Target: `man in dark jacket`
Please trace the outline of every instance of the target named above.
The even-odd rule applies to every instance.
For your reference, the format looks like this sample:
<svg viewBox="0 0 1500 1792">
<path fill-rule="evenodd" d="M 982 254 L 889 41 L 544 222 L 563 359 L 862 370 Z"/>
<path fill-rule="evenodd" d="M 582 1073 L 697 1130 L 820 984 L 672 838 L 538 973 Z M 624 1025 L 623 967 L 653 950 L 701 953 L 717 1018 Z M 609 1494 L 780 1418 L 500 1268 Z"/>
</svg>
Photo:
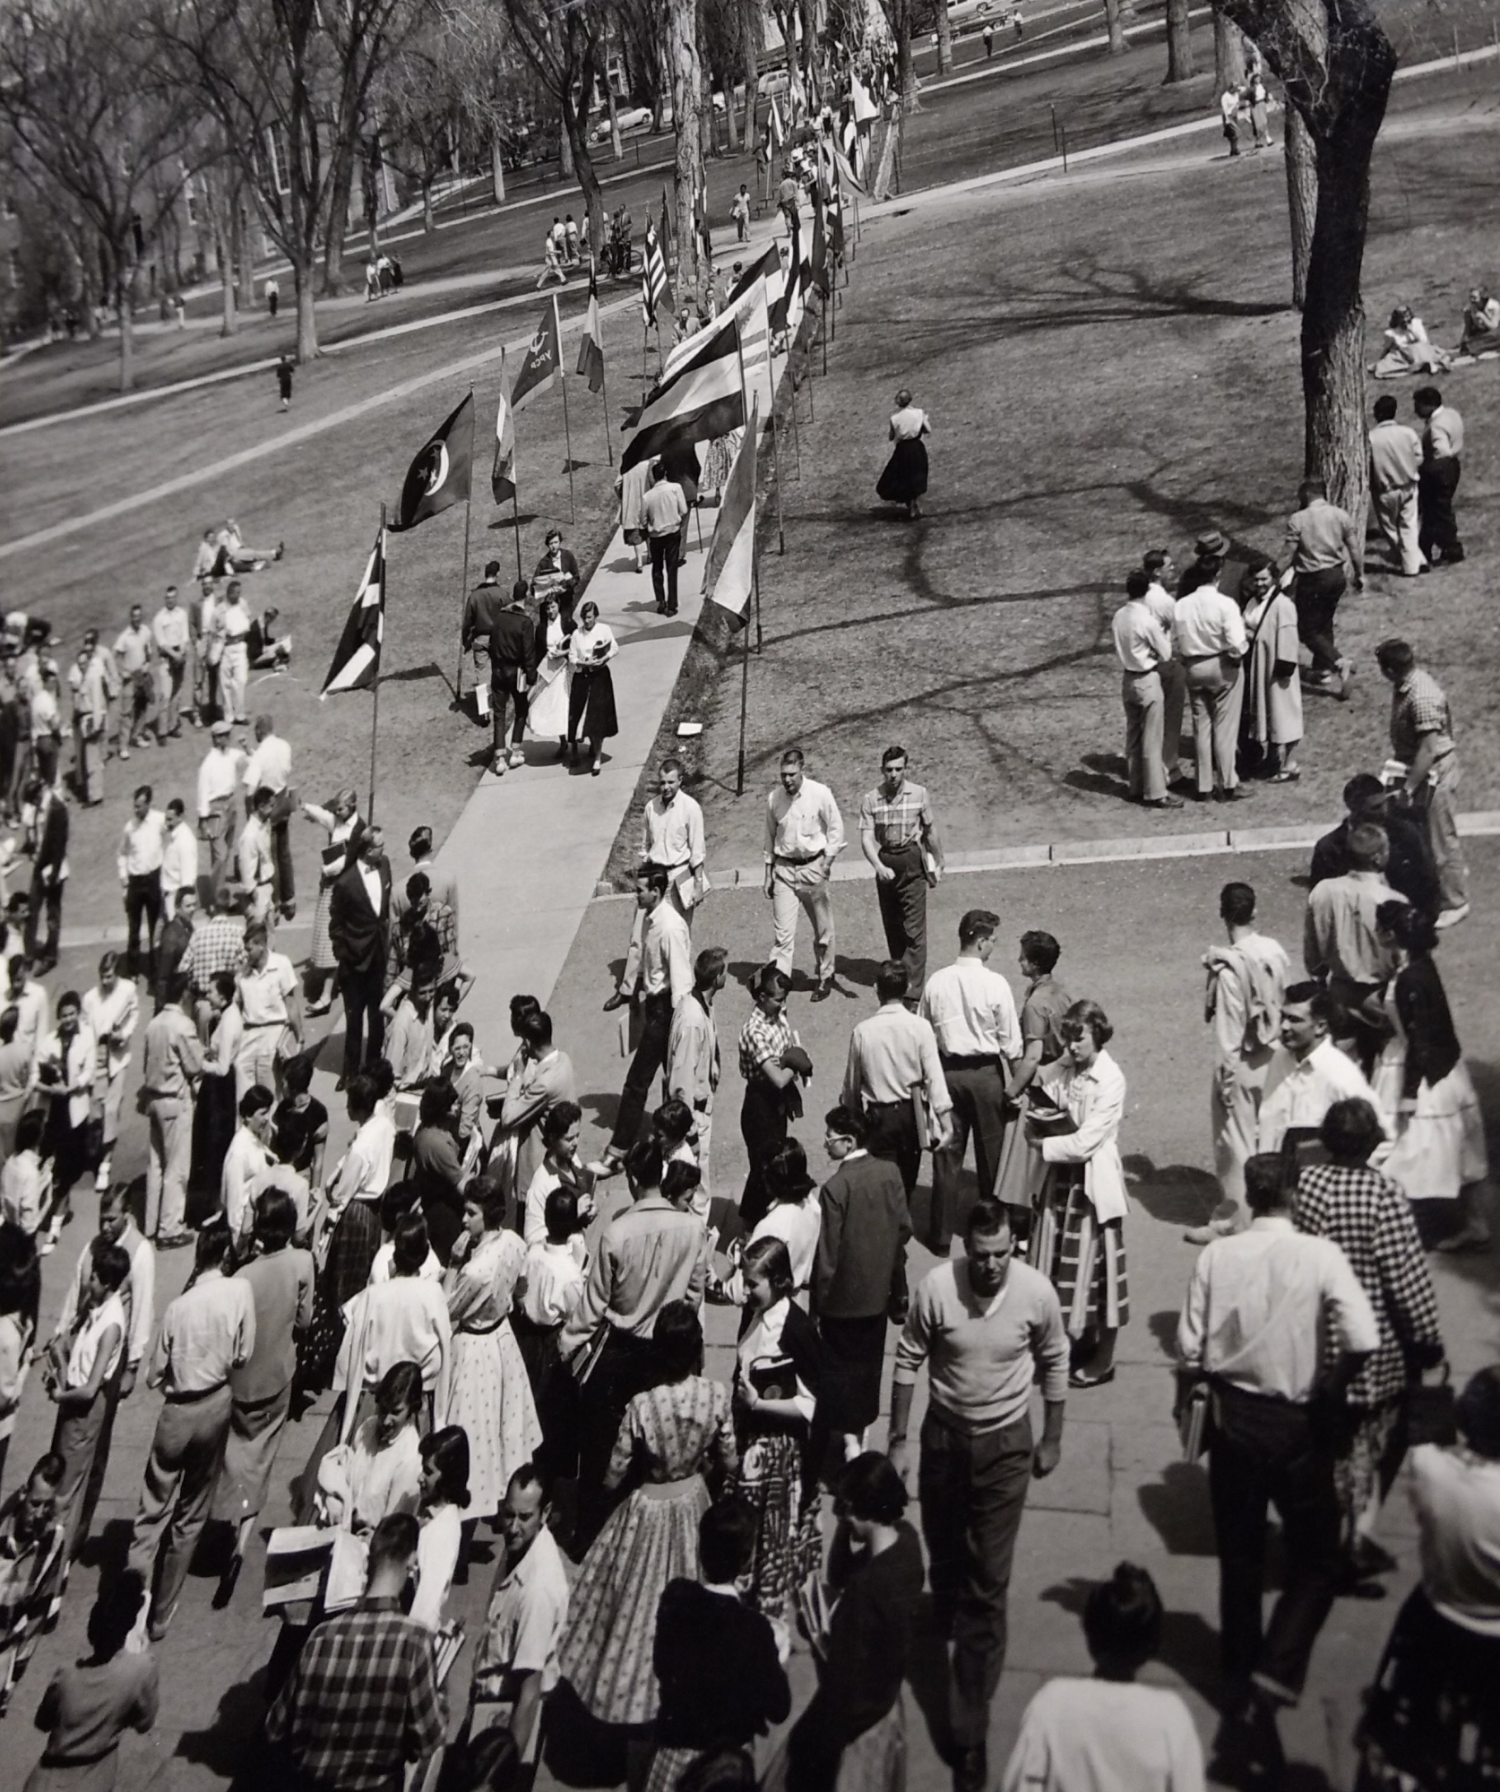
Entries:
<svg viewBox="0 0 1500 1792">
<path fill-rule="evenodd" d="M 34 853 L 26 954 L 34 959 L 39 977 L 57 965 L 63 898 L 68 873 L 67 856 L 70 823 L 67 808 L 56 788 L 35 779 L 26 787 L 25 800 L 34 814 L 30 835 Z M 38 953 L 36 936 L 38 922 L 45 906 L 47 925 L 46 941 Z"/>
<path fill-rule="evenodd" d="M 521 745 L 529 709 L 529 692 L 536 674 L 539 659 L 536 627 L 527 611 L 528 588 L 524 580 L 515 581 L 510 601 L 492 620 L 488 642 L 491 676 L 491 699 L 493 714 L 493 769 L 497 776 L 526 761 Z M 505 748 L 505 733 L 508 708 L 514 713 L 509 748 Z"/>
<path fill-rule="evenodd" d="M 1392 808 L 1389 792 L 1377 776 L 1367 773 L 1356 775 L 1344 786 L 1343 797 L 1348 813 L 1338 826 L 1315 843 L 1310 870 L 1310 886 L 1347 874 L 1352 868 L 1349 852 L 1349 836 L 1355 827 L 1372 822 L 1385 831 L 1390 845 L 1385 877 L 1392 889 L 1421 911 L 1435 914 L 1438 904 L 1438 885 L 1423 829 Z"/>
<path fill-rule="evenodd" d="M 341 970 L 340 984 L 345 1008 L 345 1045 L 343 1073 L 337 1086 L 342 1089 L 349 1078 L 380 1059 L 385 1025 L 380 1007 L 384 986 L 391 904 L 391 871 L 383 850 L 383 836 L 379 827 L 370 826 L 363 835 L 358 856 L 349 863 L 330 889 L 329 925 L 332 948 Z"/>
</svg>

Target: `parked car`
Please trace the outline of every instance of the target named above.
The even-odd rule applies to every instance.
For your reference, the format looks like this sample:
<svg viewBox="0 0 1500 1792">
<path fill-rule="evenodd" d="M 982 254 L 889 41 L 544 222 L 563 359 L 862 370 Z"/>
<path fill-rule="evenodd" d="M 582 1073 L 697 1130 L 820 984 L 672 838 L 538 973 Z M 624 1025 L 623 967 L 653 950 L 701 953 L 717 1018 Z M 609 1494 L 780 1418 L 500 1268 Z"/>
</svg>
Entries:
<svg viewBox="0 0 1500 1792">
<path fill-rule="evenodd" d="M 617 108 L 617 123 L 622 134 L 635 130 L 649 127 L 652 119 L 652 113 L 649 107 L 634 106 Z M 607 114 L 596 123 L 590 134 L 592 141 L 606 141 L 610 135 L 610 122 Z"/>
</svg>

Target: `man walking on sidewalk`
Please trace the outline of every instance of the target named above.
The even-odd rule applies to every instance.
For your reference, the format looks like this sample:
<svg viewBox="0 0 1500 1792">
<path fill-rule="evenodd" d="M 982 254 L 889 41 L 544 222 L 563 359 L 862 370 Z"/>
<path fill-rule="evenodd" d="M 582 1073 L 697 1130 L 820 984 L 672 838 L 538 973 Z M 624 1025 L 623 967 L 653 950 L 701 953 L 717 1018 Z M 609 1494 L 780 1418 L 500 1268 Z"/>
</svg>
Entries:
<svg viewBox="0 0 1500 1792">
<path fill-rule="evenodd" d="M 882 755 L 882 783 L 863 797 L 860 815 L 860 849 L 875 871 L 877 896 L 890 958 L 905 964 L 911 998 L 919 996 L 926 976 L 926 915 L 928 886 L 937 884 L 942 871 L 942 852 L 926 788 L 906 780 L 907 756 L 903 747 L 891 746 Z"/>
<path fill-rule="evenodd" d="M 659 460 L 652 467 L 652 481 L 641 502 L 648 533 L 652 581 L 658 613 L 674 617 L 678 611 L 678 565 L 682 526 L 690 512 L 682 487 L 669 477 Z"/>
<path fill-rule="evenodd" d="M 831 993 L 835 970 L 835 934 L 829 885 L 832 867 L 845 844 L 843 821 L 830 788 L 806 777 L 802 750 L 792 747 L 781 756 L 780 788 L 769 793 L 764 858 L 764 893 L 773 904 L 774 938 L 772 961 L 787 978 L 791 976 L 799 908 L 808 912 L 814 935 L 816 988 L 812 1000 L 821 1001 Z"/>
<path fill-rule="evenodd" d="M 643 867 L 637 878 L 638 906 L 649 911 L 642 942 L 639 983 L 634 997 L 638 1002 L 638 1040 L 627 1074 L 606 1161 L 621 1162 L 638 1136 L 653 1081 L 666 1062 L 674 1009 L 694 990 L 690 936 L 687 925 L 673 900 L 667 870 L 659 866 Z"/>
</svg>

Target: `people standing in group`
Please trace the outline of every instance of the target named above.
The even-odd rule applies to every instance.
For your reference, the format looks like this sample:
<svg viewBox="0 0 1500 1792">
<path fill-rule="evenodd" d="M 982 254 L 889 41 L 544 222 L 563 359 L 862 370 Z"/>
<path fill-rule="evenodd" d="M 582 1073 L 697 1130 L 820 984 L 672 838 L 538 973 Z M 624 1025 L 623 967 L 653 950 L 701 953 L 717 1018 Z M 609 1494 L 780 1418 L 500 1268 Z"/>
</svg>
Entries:
<svg viewBox="0 0 1500 1792">
<path fill-rule="evenodd" d="M 876 974 L 877 1013 L 857 1024 L 851 1034 L 842 1093 L 843 1105 L 861 1112 L 867 1122 L 869 1147 L 874 1155 L 890 1158 L 899 1167 L 909 1203 L 914 1193 L 923 1144 L 944 1145 L 949 1138 L 952 1101 L 941 1066 L 935 1033 L 930 1023 L 908 1008 L 909 985 L 903 965 L 887 960 Z M 918 1098 L 923 1103 L 929 1139 L 924 1142 L 916 1108 Z"/>
<path fill-rule="evenodd" d="M 530 689 L 536 673 L 539 656 L 535 625 L 527 609 L 527 586 L 518 579 L 512 590 L 510 600 L 492 619 L 487 640 L 493 737 L 491 771 L 497 776 L 526 762 L 522 745 L 527 725 Z M 505 730 L 510 722 L 509 744 Z"/>
<path fill-rule="evenodd" d="M 1454 515 L 1454 497 L 1461 477 L 1461 459 L 1464 449 L 1464 419 L 1454 405 L 1444 403 L 1439 388 L 1426 386 L 1413 393 L 1413 408 L 1422 425 L 1422 461 L 1418 476 L 1419 548 L 1433 567 L 1461 563 L 1465 556 Z"/>
<path fill-rule="evenodd" d="M 314 908 L 311 945 L 308 964 L 306 1014 L 311 1017 L 328 1012 L 337 989 L 338 962 L 333 950 L 329 921 L 333 885 L 349 864 L 349 856 L 364 825 L 359 815 L 357 794 L 351 786 L 337 791 L 326 807 L 303 801 L 302 813 L 325 832 L 327 843 L 321 851 L 317 896 Z"/>
<path fill-rule="evenodd" d="M 109 691 L 104 661 L 98 650 L 97 631 L 89 631 L 79 651 L 76 664 L 68 674 L 73 696 L 72 718 L 75 747 L 74 784 L 83 808 L 100 806 L 104 799 L 104 768 L 107 752 Z M 6 778 L 5 789 L 8 794 L 9 782 Z"/>
<path fill-rule="evenodd" d="M 789 748 L 781 757 L 779 787 L 768 794 L 764 859 L 764 892 L 773 905 L 774 945 L 770 961 L 789 979 L 792 971 L 799 908 L 808 914 L 814 937 L 815 1002 L 831 995 L 836 970 L 834 922 L 829 884 L 833 866 L 845 845 L 844 825 L 837 803 L 830 788 L 806 776 L 804 755 L 799 748 Z"/>
<path fill-rule="evenodd" d="M 1368 434 L 1370 491 L 1375 519 L 1383 536 L 1399 564 L 1401 575 L 1410 578 L 1430 569 L 1419 542 L 1418 487 L 1423 457 L 1423 442 L 1416 430 L 1398 421 L 1398 403 L 1394 395 L 1384 394 L 1375 400 L 1373 411 L 1374 423 Z"/>
<path fill-rule="evenodd" d="M 1209 1482 L 1219 1560 L 1222 1673 L 1237 1688 L 1220 1739 L 1220 1755 L 1276 1778 L 1283 1762 L 1275 1715 L 1300 1699 L 1313 1647 L 1334 1602 L 1341 1572 L 1340 1519 L 1327 1421 L 1381 1340 L 1376 1315 L 1341 1249 L 1332 1240 L 1296 1232 L 1280 1156 L 1257 1154 L 1245 1166 L 1249 1229 L 1211 1242 L 1197 1259 L 1176 1339 L 1187 1399 L 1195 1381 L 1206 1380 L 1213 1417 L 1209 1438 Z M 1268 1626 L 1263 1618 L 1267 1508 L 1273 1503 L 1281 1519 L 1287 1570 Z"/>
<path fill-rule="evenodd" d="M 562 531 L 554 527 L 548 530 L 542 555 L 538 561 L 530 581 L 530 593 L 540 604 L 549 596 L 556 600 L 565 632 L 571 633 L 574 627 L 575 606 L 581 581 L 581 573 L 575 554 L 563 544 Z"/>
<path fill-rule="evenodd" d="M 1299 508 L 1288 520 L 1285 538 L 1291 549 L 1290 567 L 1301 642 L 1310 655 L 1311 665 L 1304 678 L 1308 687 L 1347 701 L 1354 672 L 1353 661 L 1338 653 L 1334 630 L 1336 609 L 1350 582 L 1357 593 L 1364 588 L 1364 540 L 1349 513 L 1329 501 L 1324 481 L 1310 478 L 1299 487 Z"/>
<path fill-rule="evenodd" d="M 72 1218 L 71 1191 L 81 1177 L 94 1171 L 96 1159 L 94 1130 L 91 1124 L 99 1048 L 91 1032 L 82 1023 L 82 1001 L 75 991 L 67 990 L 58 998 L 55 1028 L 39 1038 L 30 1084 L 33 1098 L 45 1106 L 47 1118 L 42 1151 L 52 1165 L 53 1203 L 50 1233 L 55 1244 L 60 1228 Z"/>
<path fill-rule="evenodd" d="M 1148 601 L 1152 581 L 1144 569 L 1133 569 L 1126 577 L 1126 603 L 1116 612 L 1112 625 L 1114 647 L 1122 669 L 1122 702 L 1125 710 L 1127 778 L 1130 800 L 1161 809 L 1182 807 L 1181 799 L 1171 795 L 1168 787 L 1179 743 L 1166 737 L 1167 704 L 1161 669 L 1173 663 L 1172 626 L 1163 622 Z M 1177 710 L 1177 727 L 1180 734 L 1181 705 Z"/>
<path fill-rule="evenodd" d="M 925 1363 L 930 1371 L 930 1400 L 921 1433 L 917 1483 L 938 1632 L 953 1639 L 947 1702 L 955 1792 L 983 1792 L 988 1783 L 987 1743 L 991 1701 L 1001 1679 L 1007 1645 L 1007 1601 L 1012 1559 L 1030 1481 L 1050 1475 L 1060 1460 L 1070 1350 L 1057 1295 L 1045 1276 L 1014 1258 L 1014 1241 L 1004 1206 L 983 1196 L 968 1215 L 964 1255 L 933 1269 L 917 1288 L 896 1354 L 887 1454 L 905 1481 L 912 1460 L 909 1426 L 916 1381 Z M 1029 1414 L 1032 1383 L 1040 1377 L 1045 1416 L 1043 1437 L 1034 1441 Z"/>
<path fill-rule="evenodd" d="M 100 958 L 98 984 L 84 993 L 80 1018 L 96 1042 L 98 1056 L 93 1105 L 100 1130 L 95 1186 L 100 1191 L 109 1186 L 114 1147 L 117 1142 L 132 1041 L 139 1019 L 139 1001 L 134 981 L 120 976 L 118 954 L 109 950 Z"/>
<path fill-rule="evenodd" d="M 693 1128 L 690 1138 L 700 1172 L 702 1201 L 711 1202 L 711 1157 L 714 1103 L 721 1074 L 720 1048 L 713 1010 L 715 998 L 724 988 L 727 978 L 728 952 L 720 947 L 707 948 L 696 955 L 692 989 L 675 1003 L 668 1035 L 663 1081 L 668 1098 L 684 1103 L 693 1116 Z"/>
<path fill-rule="evenodd" d="M 1335 1020 L 1343 1018 L 1332 994 L 1316 981 L 1306 980 L 1289 984 L 1283 992 L 1279 1042 L 1268 1068 L 1256 1126 L 1256 1149 L 1261 1155 L 1281 1152 L 1291 1134 L 1293 1146 L 1317 1130 L 1333 1101 L 1346 1097 L 1359 1097 L 1374 1102 L 1374 1092 L 1356 1061 L 1337 1046 L 1330 1034 Z"/>
<path fill-rule="evenodd" d="M 598 607 L 591 599 L 580 606 L 577 627 L 569 639 L 570 678 L 567 739 L 570 758 L 576 759 L 578 741 L 582 737 L 590 758 L 590 772 L 597 777 L 602 769 L 605 742 L 619 733 L 614 687 L 610 664 L 619 653 L 619 645 L 611 629 L 600 621 Z"/>
<path fill-rule="evenodd" d="M 255 745 L 240 776 L 248 805 L 256 805 L 260 791 L 270 789 L 273 799 L 268 819 L 275 908 L 283 919 L 292 919 L 296 911 L 294 870 L 290 842 L 289 821 L 296 808 L 295 793 L 292 789 L 293 759 L 291 745 L 276 733 L 274 717 L 263 713 L 254 718 Z"/>
<path fill-rule="evenodd" d="M 1241 787 L 1237 770 L 1237 749 L 1244 690 L 1243 662 L 1249 646 L 1243 617 L 1237 604 L 1218 587 L 1224 564 L 1224 551 L 1204 553 L 1201 542 L 1197 569 L 1207 576 L 1175 603 L 1173 649 L 1182 662 L 1191 709 L 1195 758 L 1195 788 L 1199 800 L 1234 800 L 1249 793 Z M 1204 539 L 1224 544 L 1222 535 Z"/>
<path fill-rule="evenodd" d="M 812 1065 L 785 1013 L 791 979 L 772 963 L 755 972 L 748 987 L 754 1006 L 741 1031 L 736 1058 L 745 1086 L 739 1125 L 749 1158 L 746 1183 L 740 1201 L 740 1217 L 747 1228 L 753 1228 L 771 1205 L 765 1178 L 766 1167 L 786 1139 L 789 1123 L 802 1114 L 801 1083 L 812 1078 Z"/>
<path fill-rule="evenodd" d="M 1405 767 L 1402 793 L 1423 820 L 1438 886 L 1438 911 L 1434 922 L 1441 931 L 1465 919 L 1469 915 L 1468 873 L 1458 829 L 1456 795 L 1461 777 L 1449 701 L 1435 678 L 1418 664 L 1415 652 L 1407 641 L 1391 638 L 1377 645 L 1376 658 L 1383 678 L 1393 687 L 1390 734 L 1393 757 Z"/>
<path fill-rule="evenodd" d="M 86 1538 L 84 1494 L 111 1408 L 107 1387 L 124 1361 L 128 1320 L 120 1292 L 131 1272 L 131 1257 L 102 1233 L 85 1250 L 79 1262 L 79 1296 L 49 1345 L 44 1378 L 57 1412 L 51 1448 L 64 1462 L 64 1473 L 57 1486 L 57 1517 L 64 1527 L 66 1552 L 70 1561 Z"/>
<path fill-rule="evenodd" d="M 162 606 L 153 616 L 151 628 L 157 654 L 157 681 L 156 704 L 159 742 L 181 737 L 182 694 L 185 687 L 192 693 L 187 677 L 190 640 L 190 618 L 180 604 L 177 586 L 169 585 L 166 589 Z"/>
<path fill-rule="evenodd" d="M 26 940 L 27 956 L 33 960 L 36 973 L 44 975 L 57 967 L 64 897 L 69 876 L 68 849 L 70 822 L 67 807 L 58 789 L 35 778 L 26 786 L 25 801 L 31 812 L 28 839 L 33 858 Z M 38 928 L 45 913 L 46 933 L 38 950 Z"/>
<path fill-rule="evenodd" d="M 1389 848 L 1384 831 L 1372 824 L 1355 827 L 1348 839 L 1349 872 L 1322 880 L 1310 891 L 1305 915 L 1303 956 L 1307 975 L 1323 983 L 1342 1011 L 1344 1032 L 1356 1044 L 1362 1068 L 1370 1071 L 1383 1031 L 1365 1008 L 1393 968 L 1392 956 L 1379 937 L 1375 916 L 1382 903 L 1398 898 L 1383 876 Z"/>
<path fill-rule="evenodd" d="M 1309 889 L 1326 879 L 1341 876 L 1350 871 L 1349 840 L 1356 827 L 1373 824 L 1386 834 L 1389 850 L 1384 876 L 1395 892 L 1413 906 L 1434 916 L 1438 910 L 1438 886 L 1424 829 L 1393 802 L 1393 794 L 1375 774 L 1359 773 L 1345 784 L 1342 795 L 1347 814 L 1337 827 L 1319 838 L 1314 848 L 1309 871 Z"/>
<path fill-rule="evenodd" d="M 1242 707 L 1242 728 L 1246 741 L 1256 749 L 1256 772 L 1271 783 L 1294 782 L 1302 776 L 1295 754 L 1304 734 L 1297 613 L 1291 599 L 1277 584 L 1277 569 L 1272 562 L 1256 556 L 1241 581 L 1240 594 L 1248 643 L 1244 667 L 1245 692 Z"/>
<path fill-rule="evenodd" d="M 875 871 L 877 896 L 889 957 L 904 963 L 913 1000 L 920 994 L 926 973 L 928 887 L 935 887 L 943 871 L 943 854 L 926 788 L 908 781 L 906 749 L 893 745 L 881 756 L 882 783 L 863 797 L 860 813 L 860 842 L 862 853 Z"/>
<path fill-rule="evenodd" d="M 238 726 L 250 720 L 245 712 L 249 670 L 248 643 L 252 620 L 242 600 L 242 588 L 238 579 L 230 579 L 225 587 L 223 605 L 218 618 L 217 630 L 223 642 L 219 670 L 220 689 L 226 718 Z"/>
<path fill-rule="evenodd" d="M 1039 930 L 1030 930 L 1021 936 L 1017 964 L 1027 984 L 1020 1017 L 1022 1050 L 1006 1084 L 1007 1101 L 1018 1106 L 1042 1068 L 1058 1061 L 1064 1053 L 1060 1024 L 1073 1000 L 1054 973 L 1062 951 L 1054 936 Z M 1006 1208 L 1018 1245 L 1027 1246 L 1032 1232 L 1034 1149 L 1017 1114 L 1006 1131 L 994 1193 Z"/>
<path fill-rule="evenodd" d="M 65 1529 L 58 1515 L 58 1494 L 67 1466 L 54 1450 L 37 1459 L 28 1476 L 16 1487 L 0 1509 L 0 1718 L 4 1717 L 42 1637 L 67 1568 Z"/>
</svg>

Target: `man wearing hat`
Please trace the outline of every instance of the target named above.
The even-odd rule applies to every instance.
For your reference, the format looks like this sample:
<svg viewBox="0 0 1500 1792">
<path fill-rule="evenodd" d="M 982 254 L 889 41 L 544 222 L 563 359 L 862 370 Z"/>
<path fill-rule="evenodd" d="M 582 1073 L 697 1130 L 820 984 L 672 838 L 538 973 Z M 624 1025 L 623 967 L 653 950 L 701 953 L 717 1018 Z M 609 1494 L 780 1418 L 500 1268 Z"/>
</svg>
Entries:
<svg viewBox="0 0 1500 1792">
<path fill-rule="evenodd" d="M 1178 583 L 1176 595 L 1179 600 L 1205 583 L 1216 583 L 1221 591 L 1231 595 L 1238 591 L 1239 582 L 1247 568 L 1247 562 L 1241 557 L 1235 557 L 1235 551 L 1228 537 L 1217 529 L 1207 532 L 1195 541 L 1196 560 L 1182 573 Z"/>
<path fill-rule="evenodd" d="M 1236 755 L 1244 686 L 1242 663 L 1248 649 L 1248 637 L 1240 607 L 1225 594 L 1220 583 L 1224 576 L 1224 560 L 1211 549 L 1215 540 L 1227 547 L 1223 536 L 1216 533 L 1198 541 L 1198 562 L 1183 578 L 1201 575 L 1174 607 L 1173 646 L 1184 667 L 1193 725 L 1196 789 L 1201 801 L 1213 796 L 1230 801 L 1248 794 L 1238 783 Z"/>
<path fill-rule="evenodd" d="M 461 650 L 472 652 L 475 683 L 476 714 L 481 722 L 489 719 L 490 702 L 489 679 L 489 640 L 493 625 L 505 605 L 505 594 L 499 579 L 500 561 L 492 559 L 486 563 L 481 583 L 467 595 L 461 625 Z"/>
<path fill-rule="evenodd" d="M 210 877 L 215 890 L 221 888 L 234 862 L 234 852 L 239 826 L 237 795 L 246 757 L 243 751 L 230 743 L 231 727 L 229 720 L 221 717 L 211 725 L 211 748 L 200 765 L 197 778 L 197 812 L 199 836 L 209 847 Z"/>
</svg>

